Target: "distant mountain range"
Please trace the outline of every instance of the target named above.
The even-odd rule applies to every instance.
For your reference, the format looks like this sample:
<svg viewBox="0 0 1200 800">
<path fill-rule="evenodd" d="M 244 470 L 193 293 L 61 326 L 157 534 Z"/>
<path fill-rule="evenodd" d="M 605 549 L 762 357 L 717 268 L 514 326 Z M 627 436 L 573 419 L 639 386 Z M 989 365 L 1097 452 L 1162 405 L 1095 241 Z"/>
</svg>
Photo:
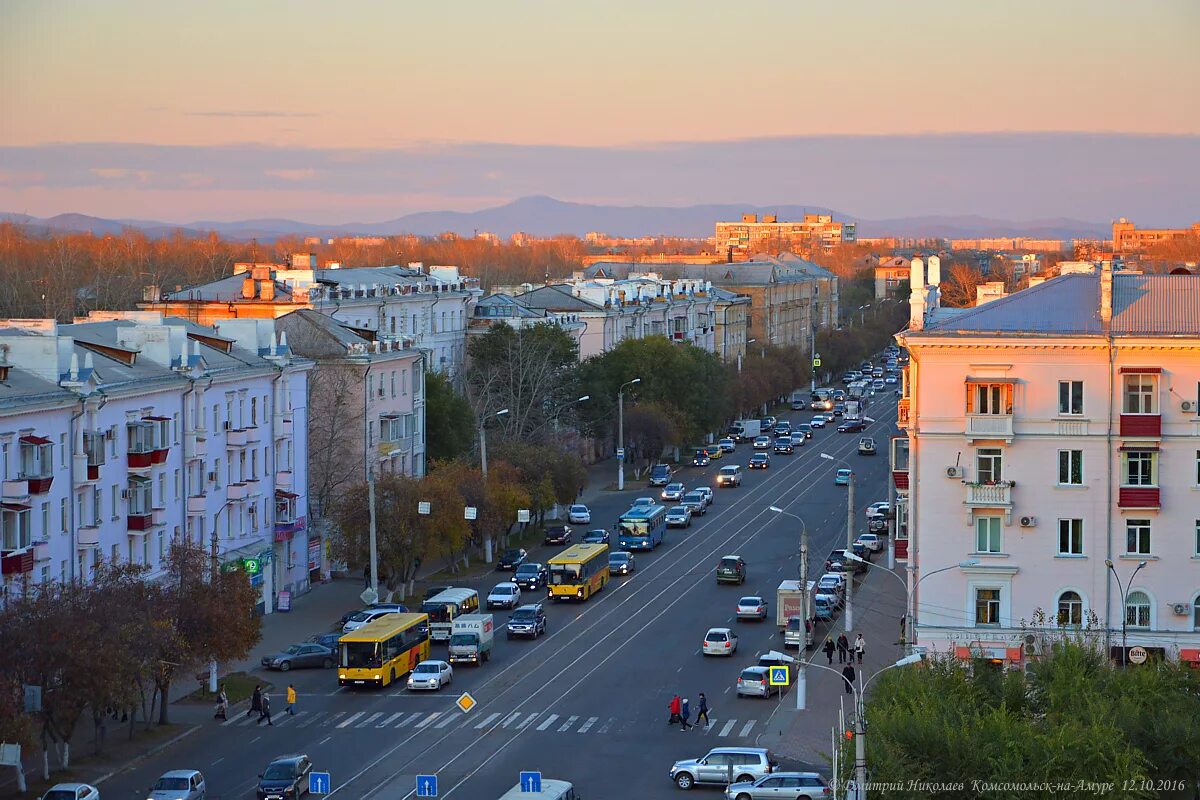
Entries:
<svg viewBox="0 0 1200 800">
<path fill-rule="evenodd" d="M 450 231 L 466 238 L 484 230 L 505 238 L 520 230 L 538 236 L 565 234 L 581 236 L 592 230 L 625 237 L 660 235 L 694 238 L 712 236 L 714 221 L 739 219 L 742 213 L 775 214 L 782 220 L 800 219 L 804 213 L 832 214 L 835 219 L 858 222 L 859 237 L 894 236 L 964 238 L 1015 236 L 1058 239 L 1107 238 L 1112 231 L 1107 224 L 1060 218 L 1015 221 L 968 215 L 934 215 L 875 220 L 867 220 L 818 206 L 791 205 L 755 206 L 740 204 L 712 204 L 677 207 L 591 205 L 564 201 L 542 196 L 523 197 L 500 206 L 469 212 L 443 211 L 414 213 L 383 222 L 330 225 L 305 223 L 284 219 L 257 219 L 227 222 L 203 221 L 182 224 L 130 219 L 107 219 L 71 213 L 41 219 L 22 214 L 0 213 L 0 219 L 20 223 L 33 229 L 113 234 L 130 227 L 143 231 L 147 236 L 158 237 L 179 233 L 198 237 L 212 231 L 228 238 L 269 240 L 290 235 L 325 236 L 414 234 L 428 236 Z"/>
</svg>

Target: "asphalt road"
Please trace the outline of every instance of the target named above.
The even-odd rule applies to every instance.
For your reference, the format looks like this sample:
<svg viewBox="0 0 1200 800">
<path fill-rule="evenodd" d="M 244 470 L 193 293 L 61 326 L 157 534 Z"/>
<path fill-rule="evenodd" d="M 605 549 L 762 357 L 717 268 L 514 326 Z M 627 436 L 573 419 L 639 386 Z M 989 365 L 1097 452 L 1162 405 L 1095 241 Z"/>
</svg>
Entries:
<svg viewBox="0 0 1200 800">
<path fill-rule="evenodd" d="M 784 649 L 774 618 L 775 589 L 781 579 L 798 577 L 798 523 L 768 510 L 772 503 L 805 518 L 810 536 L 810 577 L 818 577 L 826 553 L 845 541 L 846 488 L 832 483 L 839 463 L 819 458 L 822 450 L 849 463 L 857 473 L 858 532 L 865 531 L 862 508 L 886 497 L 886 441 L 894 431 L 895 399 L 881 394 L 867 412 L 877 420 L 862 434 L 838 434 L 831 426 L 819 431 L 793 455 L 772 455 L 770 470 L 747 470 L 741 488 L 716 490 L 715 504 L 688 529 L 669 529 L 664 545 L 652 553 L 637 554 L 638 572 L 613 581 L 588 603 L 547 603 L 548 635 L 535 641 L 496 639 L 491 662 L 482 668 L 457 667 L 453 684 L 439 693 L 414 695 L 395 685 L 381 691 L 339 690 L 333 671 L 309 670 L 271 678 L 278 688 L 291 679 L 300 693 L 299 714 L 285 717 L 281 695 L 273 696 L 274 727 L 238 715 L 226 724 L 215 722 L 162 753 L 103 783 L 103 795 L 110 798 L 141 798 L 157 776 L 168 769 L 195 768 L 205 773 L 211 800 L 253 798 L 256 777 L 275 755 L 303 752 L 332 777 L 332 795 L 343 800 L 397 800 L 414 797 L 416 774 L 437 774 L 440 797 L 481 800 L 500 797 L 525 769 L 572 781 L 587 800 L 613 797 L 664 798 L 678 795 L 667 774 L 674 760 L 699 756 L 716 746 L 754 746 L 765 732 L 778 701 L 736 697 L 734 686 L 739 671 L 769 649 Z M 694 699 L 700 690 L 708 695 L 713 723 L 707 728 L 684 732 L 666 725 L 668 701 L 676 692 Z M 594 526 L 575 526 L 580 535 L 591 527 L 609 527 L 643 488 L 605 494 L 591 506 Z M 728 625 L 739 634 L 739 650 L 733 658 L 702 657 L 699 646 L 707 628 Z M 676 476 L 689 487 L 713 483 L 716 472 L 726 463 L 746 463 L 753 450 L 747 444 L 705 469 L 682 468 Z M 717 586 L 713 572 L 719 557 L 736 553 L 748 561 L 746 586 Z M 736 622 L 733 611 L 738 597 L 761 593 L 772 605 L 766 623 Z M 855 449 L 861 435 L 873 435 L 880 445 L 877 457 L 859 457 Z M 465 715 L 452 702 L 463 691 L 469 691 L 479 704 Z M 541 548 L 530 557 L 542 561 L 560 548 Z M 503 574 L 474 585 L 483 595 Z M 783 415 L 794 422 L 810 419 L 808 411 Z M 445 644 L 434 644 L 434 657 L 445 658 Z M 496 612 L 498 629 L 507 614 Z"/>
</svg>

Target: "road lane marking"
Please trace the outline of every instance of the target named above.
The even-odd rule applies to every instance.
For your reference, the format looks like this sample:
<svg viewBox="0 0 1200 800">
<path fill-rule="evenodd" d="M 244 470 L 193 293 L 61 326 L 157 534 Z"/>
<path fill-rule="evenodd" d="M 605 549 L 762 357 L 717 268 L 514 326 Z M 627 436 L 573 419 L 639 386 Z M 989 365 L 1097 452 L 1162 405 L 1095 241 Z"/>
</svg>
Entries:
<svg viewBox="0 0 1200 800">
<path fill-rule="evenodd" d="M 511 713 L 505 720 L 502 724 L 502 728 L 507 728 L 521 716 L 521 712 L 517 711 Z"/>
<path fill-rule="evenodd" d="M 582 734 L 586 733 L 599 719 L 598 717 L 589 717 L 587 721 L 580 727 L 577 733 Z"/>
<path fill-rule="evenodd" d="M 419 729 L 426 727 L 440 716 L 441 716 L 442 712 L 432 712 L 416 726 Z"/>
<path fill-rule="evenodd" d="M 376 728 L 383 728 L 389 725 L 398 718 L 403 715 L 403 712 L 396 712 L 391 715 L 386 719 L 377 724 Z"/>
<path fill-rule="evenodd" d="M 574 724 L 580 717 L 576 715 L 572 715 L 558 730 L 559 733 L 564 732 L 574 725 Z"/>
<path fill-rule="evenodd" d="M 356 712 L 336 726 L 340 729 L 347 727 L 364 714 L 366 712 Z"/>
<path fill-rule="evenodd" d="M 454 722 L 462 719 L 463 718 L 452 713 L 447 713 L 445 717 L 439 721 L 437 723 L 434 727 L 438 729 L 442 729 Z"/>
<path fill-rule="evenodd" d="M 416 712 L 402 721 L 398 722 L 395 726 L 397 729 L 405 727 L 413 722 L 421 716 L 421 712 Z"/>
<path fill-rule="evenodd" d="M 383 715 L 383 712 L 375 712 L 368 717 L 357 725 L 354 727 L 359 728 L 366 727 L 378 718 Z"/>
<path fill-rule="evenodd" d="M 560 716 L 556 714 L 551 714 L 548 718 L 541 723 L 537 728 L 538 731 L 543 731 L 550 727 Z"/>
<path fill-rule="evenodd" d="M 477 730 L 484 728 L 491 724 L 495 720 L 501 716 L 501 712 L 493 712 L 473 727 Z"/>
<path fill-rule="evenodd" d="M 222 761 L 224 760 L 224 757 L 220 757 L 215 760 L 212 764 L 214 767 Z"/>
<path fill-rule="evenodd" d="M 751 720 L 744 726 L 739 734 L 739 738 L 744 738 L 748 736 L 750 731 L 755 723 L 755 720 Z"/>
<path fill-rule="evenodd" d="M 517 726 L 517 730 L 522 730 L 526 727 L 537 717 L 540 712 L 532 712 Z"/>
<path fill-rule="evenodd" d="M 605 723 L 598 729 L 597 733 L 602 734 L 607 733 L 613 724 L 617 720 L 613 717 L 609 717 Z"/>
<path fill-rule="evenodd" d="M 718 734 L 719 737 L 726 737 L 732 729 L 736 723 L 736 720 L 729 720 L 721 730 Z"/>
<path fill-rule="evenodd" d="M 333 736 L 328 736 L 320 742 L 319 741 L 318 746 L 322 745 L 330 741 L 332 737 Z"/>
</svg>

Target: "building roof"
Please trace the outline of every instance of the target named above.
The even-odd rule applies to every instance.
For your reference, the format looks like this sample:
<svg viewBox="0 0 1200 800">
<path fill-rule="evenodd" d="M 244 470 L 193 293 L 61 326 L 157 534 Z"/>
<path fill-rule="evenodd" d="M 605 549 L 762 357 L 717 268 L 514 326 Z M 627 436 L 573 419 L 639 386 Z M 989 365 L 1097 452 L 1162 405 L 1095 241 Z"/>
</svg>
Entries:
<svg viewBox="0 0 1200 800">
<path fill-rule="evenodd" d="M 588 312 L 603 311 L 603 307 L 571 293 L 569 284 L 544 286 L 517 296 L 516 301 L 531 308 L 555 311 Z"/>
<path fill-rule="evenodd" d="M 910 335 L 936 334 L 994 335 L 1015 334 L 1076 335 L 1161 336 L 1200 336 L 1200 275 L 1154 275 L 1118 272 L 1113 274 L 1112 319 L 1107 331 L 1100 316 L 1100 278 L 1098 272 L 1064 275 L 947 318 L 935 316 L 920 333 L 915 331 Z"/>
<path fill-rule="evenodd" d="M 632 273 L 660 270 L 688 278 L 706 280 L 718 286 L 734 286 L 763 285 L 820 279 L 836 279 L 834 274 L 816 264 L 788 252 L 779 256 L 756 255 L 750 260 L 741 262 L 695 263 L 674 263 L 667 265 L 640 262 L 600 261 L 589 266 L 582 272 L 586 278 L 603 277 L 621 279 Z"/>
<path fill-rule="evenodd" d="M 9 367 L 6 381 L 0 381 L 0 409 L 10 409 L 19 411 L 47 403 L 68 403 L 77 399 L 76 395 L 52 382 L 44 379 L 17 367 Z"/>
</svg>

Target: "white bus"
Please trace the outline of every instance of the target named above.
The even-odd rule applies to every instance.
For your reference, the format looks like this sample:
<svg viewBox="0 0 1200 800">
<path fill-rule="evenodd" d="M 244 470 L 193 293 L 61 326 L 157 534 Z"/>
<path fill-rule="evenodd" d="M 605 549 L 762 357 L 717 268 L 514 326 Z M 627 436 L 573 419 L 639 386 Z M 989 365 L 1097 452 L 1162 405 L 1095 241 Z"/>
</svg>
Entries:
<svg viewBox="0 0 1200 800">
<path fill-rule="evenodd" d="M 430 626 L 430 638 L 434 641 L 449 641 L 453 620 L 460 616 L 477 612 L 479 608 L 479 598 L 477 590 L 464 588 L 449 588 L 423 602 L 420 610 L 429 616 Z"/>
<path fill-rule="evenodd" d="M 574 791 L 573 785 L 566 781 L 543 778 L 541 782 L 541 792 L 535 792 L 523 791 L 519 783 L 503 795 L 499 800 L 580 800 L 579 796 Z"/>
</svg>

